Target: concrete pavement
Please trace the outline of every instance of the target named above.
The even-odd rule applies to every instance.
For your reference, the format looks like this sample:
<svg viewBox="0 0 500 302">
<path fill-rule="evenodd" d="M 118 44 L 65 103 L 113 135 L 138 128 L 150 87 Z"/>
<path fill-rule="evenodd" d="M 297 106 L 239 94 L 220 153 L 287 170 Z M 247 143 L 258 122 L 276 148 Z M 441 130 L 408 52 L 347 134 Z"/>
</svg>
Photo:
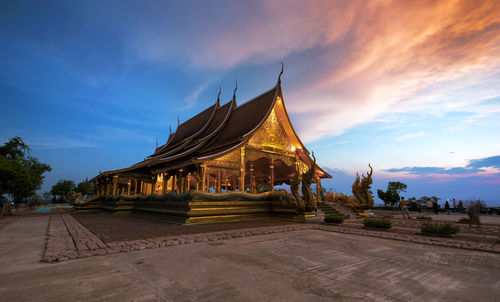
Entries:
<svg viewBox="0 0 500 302">
<path fill-rule="evenodd" d="M 40 262 L 45 242 L 48 222 L 47 216 L 21 218 L 10 223 L 0 231 L 0 300 L 5 301 L 306 301 L 423 301 L 495 301 L 500 293 L 500 256 L 496 254 L 441 247 L 315 230 L 306 230 L 238 238 L 221 241 L 204 242 L 80 259 L 51 264 Z"/>
</svg>

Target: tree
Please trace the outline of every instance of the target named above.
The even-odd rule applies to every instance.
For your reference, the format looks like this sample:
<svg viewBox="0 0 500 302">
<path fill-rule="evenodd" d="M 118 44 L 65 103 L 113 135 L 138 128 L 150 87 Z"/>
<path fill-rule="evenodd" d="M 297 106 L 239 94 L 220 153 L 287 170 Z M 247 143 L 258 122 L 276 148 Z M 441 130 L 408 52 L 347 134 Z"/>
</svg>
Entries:
<svg viewBox="0 0 500 302">
<path fill-rule="evenodd" d="M 377 192 L 378 197 L 382 200 L 383 200 L 385 205 L 388 206 L 394 206 L 399 202 L 400 198 L 400 197 L 399 193 L 404 192 L 406 192 L 407 186 L 406 184 L 399 182 L 389 182 L 388 185 L 387 189 L 385 192 L 379 189 Z"/>
<path fill-rule="evenodd" d="M 44 192 L 43 195 L 43 199 L 46 201 L 50 200 L 52 196 L 50 193 L 51 192 Z"/>
<path fill-rule="evenodd" d="M 0 194 L 7 194 L 12 196 L 15 203 L 19 203 L 34 195 L 36 191 L 40 189 L 44 178 L 43 174 L 52 170 L 49 165 L 39 162 L 38 159 L 29 155 L 31 150 L 20 137 L 16 136 L 0 147 Z"/>
<path fill-rule="evenodd" d="M 93 183 L 87 182 L 88 181 L 83 181 L 78 184 L 75 190 L 83 195 L 88 195 L 93 194 L 94 190 L 94 188 Z"/>
<path fill-rule="evenodd" d="M 50 193 L 54 196 L 59 196 L 61 200 L 65 200 L 66 199 L 66 195 L 71 191 L 75 189 L 75 183 L 71 180 L 59 180 L 56 184 L 52 186 Z"/>
</svg>

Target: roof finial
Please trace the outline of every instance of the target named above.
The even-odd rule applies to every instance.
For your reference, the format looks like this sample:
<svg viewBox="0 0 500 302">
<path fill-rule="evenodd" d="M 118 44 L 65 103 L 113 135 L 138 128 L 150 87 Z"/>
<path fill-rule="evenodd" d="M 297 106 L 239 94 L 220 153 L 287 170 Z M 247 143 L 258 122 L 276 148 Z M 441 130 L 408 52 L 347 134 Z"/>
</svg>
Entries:
<svg viewBox="0 0 500 302">
<path fill-rule="evenodd" d="M 220 99 L 221 91 L 221 87 L 219 84 L 219 90 L 217 100 L 218 102 Z"/>
<path fill-rule="evenodd" d="M 284 64 L 282 60 L 281 62 L 281 66 L 282 66 L 278 79 L 278 84 L 281 84 L 281 75 L 283 74 L 284 68 Z"/>
<path fill-rule="evenodd" d="M 235 99 L 235 94 L 236 92 L 238 87 L 237 82 L 236 80 L 236 83 L 235 88 L 233 94 L 233 99 Z"/>
<path fill-rule="evenodd" d="M 177 119 L 178 125 L 176 126 L 179 126 L 180 122 L 180 117 L 178 112 Z"/>
<path fill-rule="evenodd" d="M 171 122 L 169 125 L 169 138 L 171 134 Z"/>
<path fill-rule="evenodd" d="M 156 136 L 156 150 L 158 147 L 158 138 Z"/>
</svg>

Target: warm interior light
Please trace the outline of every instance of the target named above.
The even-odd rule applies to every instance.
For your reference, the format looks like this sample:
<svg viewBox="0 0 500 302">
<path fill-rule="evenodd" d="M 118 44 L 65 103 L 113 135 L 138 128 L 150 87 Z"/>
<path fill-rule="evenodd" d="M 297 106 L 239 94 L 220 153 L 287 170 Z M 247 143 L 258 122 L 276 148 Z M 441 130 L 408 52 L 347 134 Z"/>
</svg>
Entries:
<svg viewBox="0 0 500 302">
<path fill-rule="evenodd" d="M 294 152 L 295 152 L 296 148 L 296 147 L 292 145 L 291 147 L 291 151 Z"/>
</svg>

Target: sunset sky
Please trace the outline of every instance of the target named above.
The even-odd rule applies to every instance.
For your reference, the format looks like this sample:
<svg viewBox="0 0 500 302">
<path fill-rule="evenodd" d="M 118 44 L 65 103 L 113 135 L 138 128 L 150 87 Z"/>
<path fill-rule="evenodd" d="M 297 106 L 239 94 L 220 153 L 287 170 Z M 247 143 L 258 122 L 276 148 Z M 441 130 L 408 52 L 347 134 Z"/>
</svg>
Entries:
<svg viewBox="0 0 500 302">
<path fill-rule="evenodd" d="M 32 148 L 32 154 L 53 167 L 47 175 L 42 191 L 47 191 L 59 179 L 72 179 L 78 182 L 104 171 L 129 166 L 154 152 L 156 138 L 161 145 L 167 139 L 170 124 L 175 131 L 178 114 L 182 122 L 215 102 L 220 84 L 224 103 L 231 99 L 236 79 L 238 83 L 237 102 L 241 104 L 274 86 L 283 60 L 285 67 L 283 81 L 284 101 L 297 132 L 308 148 L 316 153 L 319 164 L 330 171 L 334 178 L 323 183 L 325 187 L 348 194 L 356 171 L 366 171 L 370 162 L 375 169 L 373 191 L 386 188 L 388 180 L 408 183 L 407 197 L 427 195 L 468 200 L 479 198 L 500 206 L 500 1 L 387 1 L 290 1 L 18 1 L 0 2 L 0 144 L 15 136 L 21 136 Z"/>
</svg>

